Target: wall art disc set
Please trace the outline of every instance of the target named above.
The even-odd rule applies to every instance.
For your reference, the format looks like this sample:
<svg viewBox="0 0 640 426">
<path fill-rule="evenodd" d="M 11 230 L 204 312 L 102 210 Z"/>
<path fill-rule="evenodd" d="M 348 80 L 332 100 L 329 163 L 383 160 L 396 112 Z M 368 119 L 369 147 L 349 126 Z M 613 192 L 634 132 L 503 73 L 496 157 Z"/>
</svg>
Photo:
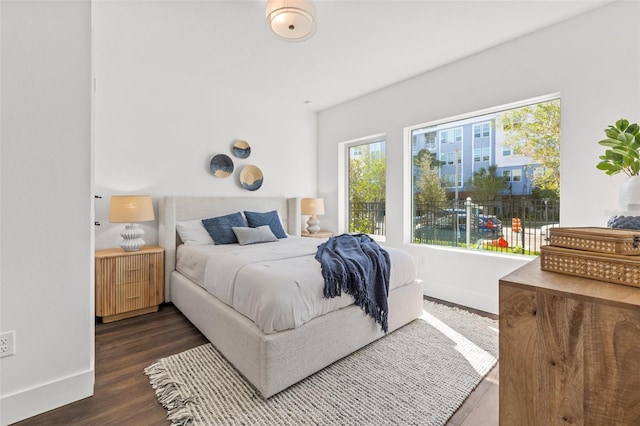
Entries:
<svg viewBox="0 0 640 426">
<path fill-rule="evenodd" d="M 254 165 L 247 165 L 242 168 L 239 178 L 241 186 L 248 191 L 256 191 L 262 186 L 263 180 L 263 175 L 260 169 Z M 220 178 L 227 178 L 234 172 L 234 164 L 232 159 L 228 155 L 222 154 L 218 154 L 213 156 L 210 163 L 210 169 L 213 175 Z M 234 156 L 240 159 L 245 159 L 249 157 L 251 153 L 251 147 L 248 142 L 241 140 L 236 140 L 232 145 L 231 149 Z"/>
</svg>

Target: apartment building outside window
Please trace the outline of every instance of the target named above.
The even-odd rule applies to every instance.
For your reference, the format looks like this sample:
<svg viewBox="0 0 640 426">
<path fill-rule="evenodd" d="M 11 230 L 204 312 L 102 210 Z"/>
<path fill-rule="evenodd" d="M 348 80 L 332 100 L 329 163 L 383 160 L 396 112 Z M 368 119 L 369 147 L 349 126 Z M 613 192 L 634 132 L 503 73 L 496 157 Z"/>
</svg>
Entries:
<svg viewBox="0 0 640 426">
<path fill-rule="evenodd" d="M 558 223 L 559 199 L 560 95 L 550 95 L 465 115 L 421 124 L 407 129 L 407 137 L 411 144 L 412 168 L 412 243 L 433 244 L 527 254 L 536 254 L 542 242 L 540 228 L 548 222 Z M 465 208 L 472 208 L 473 245 L 461 240 L 462 230 L 468 223 L 460 218 L 468 214 Z M 521 237 L 516 241 L 510 227 L 512 218 L 520 219 L 528 235 L 526 241 Z M 464 207 L 468 196 L 472 207 Z M 451 215 L 459 216 L 460 221 L 450 218 Z"/>
</svg>

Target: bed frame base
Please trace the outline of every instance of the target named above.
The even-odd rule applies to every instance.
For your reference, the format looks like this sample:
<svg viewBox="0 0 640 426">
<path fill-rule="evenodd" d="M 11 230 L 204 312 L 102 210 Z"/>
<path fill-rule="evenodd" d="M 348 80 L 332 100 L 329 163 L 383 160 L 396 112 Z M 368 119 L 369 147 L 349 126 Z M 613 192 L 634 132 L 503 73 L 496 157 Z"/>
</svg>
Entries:
<svg viewBox="0 0 640 426">
<path fill-rule="evenodd" d="M 171 273 L 172 301 L 257 390 L 263 397 L 268 398 L 384 335 L 379 326 L 358 307 L 352 305 L 314 319 L 298 328 L 272 334 L 265 334 L 250 320 L 210 295 L 205 290 L 175 271 Z M 423 309 L 422 299 L 423 289 L 420 283 L 414 282 L 391 291 L 388 299 L 389 309 L 392 314 L 389 318 L 389 333 L 420 316 Z"/>
</svg>

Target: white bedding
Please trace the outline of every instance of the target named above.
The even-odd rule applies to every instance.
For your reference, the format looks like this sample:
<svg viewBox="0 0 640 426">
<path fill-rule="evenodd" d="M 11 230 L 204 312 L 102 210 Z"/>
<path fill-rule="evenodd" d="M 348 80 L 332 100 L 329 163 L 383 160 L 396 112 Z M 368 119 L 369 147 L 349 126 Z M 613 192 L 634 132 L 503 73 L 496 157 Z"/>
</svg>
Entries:
<svg viewBox="0 0 640 426">
<path fill-rule="evenodd" d="M 323 297 L 324 282 L 321 273 L 320 263 L 314 258 L 318 246 L 323 240 L 290 236 L 275 242 L 243 246 L 237 244 L 225 245 L 190 246 L 182 245 L 178 247 L 176 269 L 225 303 L 252 320 L 267 334 L 298 327 L 316 317 L 353 304 L 353 297 L 344 294 L 340 297 L 327 299 Z M 389 253 L 391 261 L 390 289 L 415 281 L 416 269 L 412 258 L 403 251 L 384 247 Z"/>
</svg>

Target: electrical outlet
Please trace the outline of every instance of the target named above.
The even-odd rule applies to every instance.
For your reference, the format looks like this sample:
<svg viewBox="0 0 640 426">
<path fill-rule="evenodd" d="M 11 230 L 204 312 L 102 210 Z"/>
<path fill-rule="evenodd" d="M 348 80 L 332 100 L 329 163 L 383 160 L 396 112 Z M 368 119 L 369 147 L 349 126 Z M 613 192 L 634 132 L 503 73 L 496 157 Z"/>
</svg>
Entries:
<svg viewBox="0 0 640 426">
<path fill-rule="evenodd" d="M 7 331 L 9 332 L 4 332 L 0 334 L 0 358 L 10 356 L 15 354 L 15 331 Z"/>
</svg>

